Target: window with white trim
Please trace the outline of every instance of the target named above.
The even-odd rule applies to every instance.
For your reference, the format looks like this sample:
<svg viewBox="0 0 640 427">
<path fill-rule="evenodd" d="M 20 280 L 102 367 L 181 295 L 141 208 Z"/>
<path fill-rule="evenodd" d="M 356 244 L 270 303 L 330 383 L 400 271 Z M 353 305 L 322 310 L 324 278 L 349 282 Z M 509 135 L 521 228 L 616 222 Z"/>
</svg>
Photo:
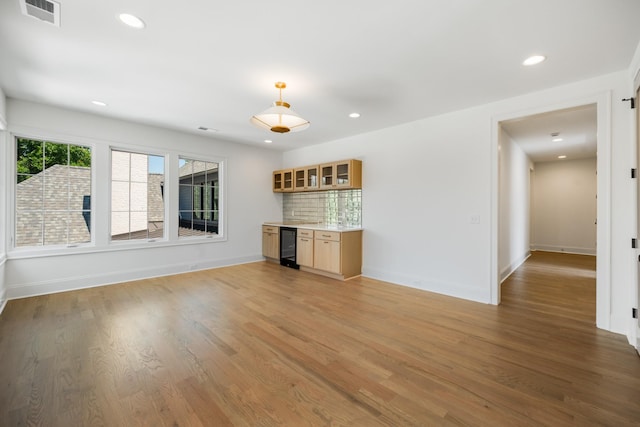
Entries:
<svg viewBox="0 0 640 427">
<path fill-rule="evenodd" d="M 164 191 L 165 176 L 164 171 L 164 157 L 154 155 L 116 150 L 111 151 L 111 241 L 161 239 L 165 237 L 164 216 L 165 208 Z"/>
<path fill-rule="evenodd" d="M 211 236 L 220 234 L 220 194 L 219 163 L 185 158 L 180 157 L 179 162 L 179 228 L 178 233 L 179 237 L 198 236 Z"/>
<path fill-rule="evenodd" d="M 92 153 L 90 147 L 20 137 L 16 137 L 15 226 L 15 247 L 58 246 L 62 245 L 73 246 L 91 241 L 91 167 Z"/>
</svg>

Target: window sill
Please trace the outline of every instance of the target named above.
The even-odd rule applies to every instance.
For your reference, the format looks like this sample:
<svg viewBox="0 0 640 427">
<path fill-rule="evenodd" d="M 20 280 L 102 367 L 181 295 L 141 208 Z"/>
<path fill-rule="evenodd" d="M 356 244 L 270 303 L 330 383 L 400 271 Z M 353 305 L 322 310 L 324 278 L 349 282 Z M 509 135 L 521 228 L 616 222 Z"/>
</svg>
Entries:
<svg viewBox="0 0 640 427">
<path fill-rule="evenodd" d="M 173 241 L 156 239 L 142 242 L 122 241 L 112 243 L 102 246 L 97 246 L 90 244 L 86 244 L 69 247 L 41 248 L 19 248 L 11 250 L 6 254 L 6 259 L 10 260 L 15 259 L 24 259 L 46 257 L 71 256 L 72 255 L 126 251 L 157 248 L 174 247 L 222 242 L 227 242 L 226 236 L 217 236 L 208 237 L 192 237 L 182 238 Z"/>
</svg>

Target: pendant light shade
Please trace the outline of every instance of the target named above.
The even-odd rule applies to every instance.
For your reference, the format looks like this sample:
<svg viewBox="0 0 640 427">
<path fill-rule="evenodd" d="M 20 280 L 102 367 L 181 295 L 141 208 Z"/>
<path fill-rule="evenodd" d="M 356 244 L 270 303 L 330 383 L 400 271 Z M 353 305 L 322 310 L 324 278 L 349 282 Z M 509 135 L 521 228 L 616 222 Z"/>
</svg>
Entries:
<svg viewBox="0 0 640 427">
<path fill-rule="evenodd" d="M 291 106 L 282 100 L 282 89 L 286 88 L 286 83 L 282 82 L 278 82 L 274 85 L 280 90 L 280 96 L 278 101 L 275 101 L 273 106 L 262 112 L 253 116 L 249 121 L 254 125 L 260 128 L 272 131 L 278 133 L 297 132 L 308 128 L 310 123 L 289 107 Z"/>
</svg>

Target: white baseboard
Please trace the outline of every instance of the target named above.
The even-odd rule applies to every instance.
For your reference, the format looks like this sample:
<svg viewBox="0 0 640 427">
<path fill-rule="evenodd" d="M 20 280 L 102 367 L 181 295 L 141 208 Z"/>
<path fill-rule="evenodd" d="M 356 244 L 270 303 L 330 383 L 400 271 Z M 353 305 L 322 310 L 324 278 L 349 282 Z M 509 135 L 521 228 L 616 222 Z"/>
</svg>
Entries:
<svg viewBox="0 0 640 427">
<path fill-rule="evenodd" d="M 531 256 L 531 252 L 527 251 L 522 257 L 508 265 L 508 266 L 501 270 L 500 275 L 500 283 L 504 282 L 511 274 L 515 271 Z"/>
<path fill-rule="evenodd" d="M 564 253 L 584 255 L 591 255 L 596 256 L 597 248 L 587 248 L 571 247 L 567 247 L 551 245 L 532 245 L 531 247 L 533 251 L 542 251 L 551 252 Z"/>
<path fill-rule="evenodd" d="M 362 272 L 362 276 L 395 284 L 463 299 L 484 303 L 490 303 L 490 288 L 482 289 L 472 288 L 464 284 L 438 281 L 423 277 L 417 277 L 389 271 L 363 266 Z"/>
<path fill-rule="evenodd" d="M 139 269 L 121 270 L 111 273 L 81 276 L 76 277 L 13 285 L 6 288 L 6 296 L 8 300 L 89 288 L 138 280 L 209 269 L 260 261 L 265 259 L 260 255 L 215 260 L 194 264 L 193 262 Z"/>
</svg>

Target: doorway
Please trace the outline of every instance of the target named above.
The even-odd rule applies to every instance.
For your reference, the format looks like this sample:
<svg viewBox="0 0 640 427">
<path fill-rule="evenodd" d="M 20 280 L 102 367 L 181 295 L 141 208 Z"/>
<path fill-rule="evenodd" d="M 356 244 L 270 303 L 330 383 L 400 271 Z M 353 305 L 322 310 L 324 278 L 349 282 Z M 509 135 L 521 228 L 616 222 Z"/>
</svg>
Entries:
<svg viewBox="0 0 640 427">
<path fill-rule="evenodd" d="M 606 231 L 610 223 L 610 194 L 606 190 L 611 180 L 611 173 L 609 165 L 610 153 L 610 101 L 607 93 L 587 99 L 549 107 L 543 107 L 494 119 L 494 176 L 495 193 L 493 222 L 494 226 L 494 246 L 492 250 L 492 257 L 495 263 L 492 272 L 492 303 L 500 304 L 500 283 L 527 259 L 539 229 L 540 223 L 533 224 L 530 213 L 537 199 L 529 196 L 531 192 L 530 170 L 536 168 L 536 163 L 559 161 L 558 156 L 566 154 L 567 159 L 590 158 L 598 173 L 594 178 L 596 190 L 593 195 L 595 210 L 590 217 L 592 245 L 549 242 L 541 248 L 533 248 L 553 251 L 596 255 L 596 323 L 599 328 L 610 329 L 610 284 L 609 280 L 610 262 L 610 237 Z M 560 124 L 573 114 L 592 115 L 589 121 L 594 136 L 590 142 L 583 136 L 580 143 L 576 140 L 573 128 L 545 128 L 543 133 L 547 144 L 560 142 L 552 139 L 569 137 L 569 146 L 556 145 L 557 150 L 536 146 L 537 153 L 531 154 L 530 148 L 513 143 L 506 154 L 504 140 L 509 137 L 508 132 L 516 133 L 518 126 L 535 128 L 536 120 L 554 124 L 553 119 L 560 119 Z M 505 164 L 520 156 L 520 171 L 516 172 Z M 523 182 L 513 184 L 513 173 L 521 175 Z M 521 225 L 515 239 L 512 234 L 519 221 Z M 522 215 L 524 210 L 528 214 L 523 224 Z M 519 215 L 517 208 L 521 203 L 526 203 L 525 209 L 520 205 Z M 510 187 L 511 193 L 505 193 L 505 187 Z M 562 135 L 552 136 L 557 131 Z M 519 135 L 518 140 L 526 139 Z M 596 194 L 602 195 L 595 200 Z M 505 171 L 511 174 L 505 177 Z"/>
</svg>

